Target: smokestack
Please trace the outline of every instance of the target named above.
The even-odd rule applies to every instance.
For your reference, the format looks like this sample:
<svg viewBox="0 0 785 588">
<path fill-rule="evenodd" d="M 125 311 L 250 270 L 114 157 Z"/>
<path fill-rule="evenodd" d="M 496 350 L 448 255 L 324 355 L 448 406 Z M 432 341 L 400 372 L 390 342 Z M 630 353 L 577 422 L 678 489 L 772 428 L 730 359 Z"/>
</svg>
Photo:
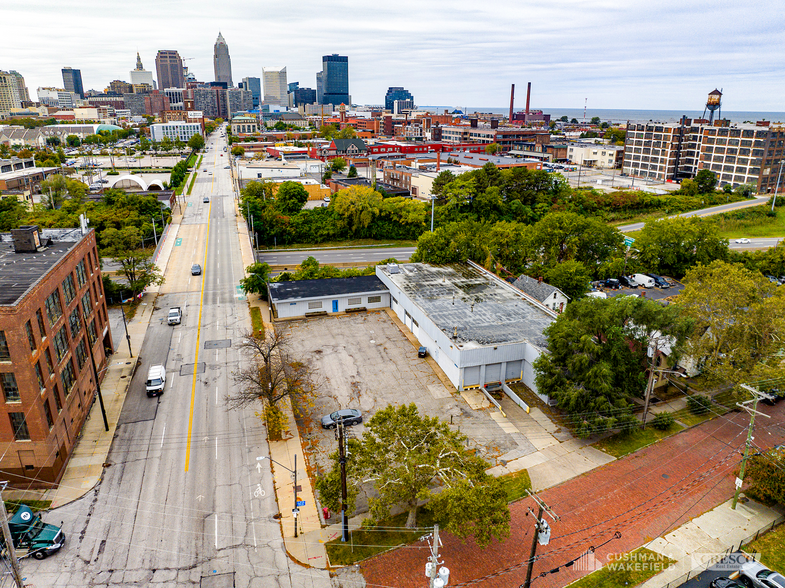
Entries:
<svg viewBox="0 0 785 588">
<path fill-rule="evenodd" d="M 515 84 L 511 84 L 510 109 L 509 107 L 509 123 L 512 124 L 513 116 L 514 104 L 514 100 Z"/>
<path fill-rule="evenodd" d="M 526 104 L 525 113 L 528 117 L 529 114 L 530 106 L 531 82 L 528 82 Z"/>
</svg>

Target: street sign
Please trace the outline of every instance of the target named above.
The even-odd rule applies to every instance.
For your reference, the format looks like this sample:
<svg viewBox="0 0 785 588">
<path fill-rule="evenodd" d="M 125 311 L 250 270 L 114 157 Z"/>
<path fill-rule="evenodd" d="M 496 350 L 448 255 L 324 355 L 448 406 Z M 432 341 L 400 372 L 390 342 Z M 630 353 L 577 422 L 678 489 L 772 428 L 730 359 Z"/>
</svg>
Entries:
<svg viewBox="0 0 785 588">
<path fill-rule="evenodd" d="M 625 246 L 629 248 L 635 241 L 635 239 L 630 237 L 626 237 L 625 235 L 624 240 L 624 242 Z"/>
<path fill-rule="evenodd" d="M 176 238 L 175 245 L 176 246 L 181 246 L 182 242 L 182 238 Z"/>
<path fill-rule="evenodd" d="M 293 508 L 292 511 L 292 513 L 296 515 L 297 514 L 299 513 L 299 508 Z"/>
<path fill-rule="evenodd" d="M 296 506 L 299 507 L 304 506 L 306 505 L 306 501 L 302 500 L 298 500 L 296 503 Z"/>
</svg>

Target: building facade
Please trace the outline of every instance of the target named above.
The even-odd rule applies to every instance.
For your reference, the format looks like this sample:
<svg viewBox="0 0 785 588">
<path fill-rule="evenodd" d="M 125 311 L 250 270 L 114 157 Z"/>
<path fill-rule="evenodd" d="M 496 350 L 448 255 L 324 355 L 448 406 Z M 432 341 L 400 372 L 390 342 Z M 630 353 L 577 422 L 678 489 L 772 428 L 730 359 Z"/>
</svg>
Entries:
<svg viewBox="0 0 785 588">
<path fill-rule="evenodd" d="M 232 135 L 251 134 L 257 134 L 259 131 L 259 124 L 256 117 L 248 115 L 234 116 L 231 121 L 231 131 Z"/>
<path fill-rule="evenodd" d="M 109 87 L 110 91 L 120 95 L 133 93 L 133 85 L 127 82 L 119 80 L 114 80 L 110 82 Z"/>
<path fill-rule="evenodd" d="M 200 124 L 193 122 L 172 121 L 172 122 L 154 124 L 150 126 L 151 132 L 151 139 L 156 142 L 161 142 L 164 138 L 168 138 L 172 141 L 180 140 L 187 143 L 194 134 L 202 135 L 202 130 Z"/>
<path fill-rule="evenodd" d="M 168 87 L 162 91 L 169 101 L 169 110 L 184 111 L 184 97 L 185 89 L 178 87 Z"/>
<path fill-rule="evenodd" d="M 293 103 L 292 105 L 296 107 L 302 105 L 317 104 L 317 95 L 316 90 L 309 88 L 298 88 L 293 91 Z"/>
<path fill-rule="evenodd" d="M 16 78 L 17 82 L 18 91 L 19 99 L 22 103 L 27 103 L 31 102 L 30 95 L 23 76 L 18 72 L 14 70 L 10 70 L 10 74 Z"/>
<path fill-rule="evenodd" d="M 43 105 L 55 107 L 66 110 L 73 109 L 76 104 L 78 97 L 76 94 L 65 89 L 48 87 L 44 88 L 39 87 L 37 90 L 38 100 Z"/>
<path fill-rule="evenodd" d="M 150 91 L 155 88 L 155 84 L 152 72 L 145 70 L 141 61 L 139 53 L 137 52 L 136 68 L 129 72 L 131 83 L 134 88 L 134 92 L 137 91 L 136 87 L 143 89 L 148 86 Z"/>
<path fill-rule="evenodd" d="M 615 145 L 608 145 L 591 143 L 575 142 L 568 144 L 567 151 L 567 157 L 571 163 L 585 166 L 604 169 L 614 169 L 620 167 L 623 161 L 624 147 Z"/>
<path fill-rule="evenodd" d="M 282 106 L 288 106 L 288 87 L 286 66 L 280 69 L 274 68 L 263 68 L 263 75 L 264 93 L 263 104 L 274 104 Z"/>
<path fill-rule="evenodd" d="M 257 77 L 245 77 L 242 81 L 243 88 L 251 93 L 252 101 L 252 108 L 257 109 L 260 105 L 262 101 L 261 79 Z"/>
<path fill-rule="evenodd" d="M 413 109 L 414 97 L 409 91 L 402 87 L 389 87 L 385 96 L 385 110 L 394 111 L 394 102 L 397 100 L 411 100 Z"/>
<path fill-rule="evenodd" d="M 158 83 L 158 88 L 162 90 L 170 88 L 183 88 L 185 84 L 182 60 L 177 50 L 159 50 L 155 58 Z"/>
<path fill-rule="evenodd" d="M 229 117 L 238 112 L 244 112 L 252 109 L 252 95 L 250 91 L 239 88 L 228 88 L 225 92 L 228 112 L 227 113 Z"/>
<path fill-rule="evenodd" d="M 228 45 L 220 32 L 214 46 L 214 65 L 215 81 L 226 83 L 228 87 L 233 87 L 231 67 L 231 61 L 228 49 Z"/>
<path fill-rule="evenodd" d="M 81 72 L 79 69 L 74 69 L 70 67 L 66 67 L 62 69 L 62 75 L 65 89 L 77 95 L 81 99 L 85 98 Z"/>
<path fill-rule="evenodd" d="M 37 227 L 22 227 L 9 235 L 3 234 L 0 247 L 0 385 L 3 403 L 0 416 L 0 438 L 7 448 L 0 461 L 0 465 L 12 484 L 46 488 L 59 480 L 96 394 L 95 372 L 100 374 L 107 365 L 107 351 L 113 351 L 94 233 L 93 229 L 83 235 L 79 229 L 66 229 L 38 231 Z"/>
<path fill-rule="evenodd" d="M 163 112 L 170 109 L 169 100 L 165 94 L 155 90 L 152 93 L 143 95 L 145 106 L 145 114 L 153 116 L 157 116 Z"/>
<path fill-rule="evenodd" d="M 351 104 L 351 97 L 349 93 L 348 57 L 335 54 L 323 56 L 323 70 L 317 76 L 317 94 L 319 91 L 319 82 L 321 77 L 321 95 L 320 104 Z"/>
<path fill-rule="evenodd" d="M 8 112 L 13 109 L 21 108 L 21 102 L 19 96 L 17 78 L 10 73 L 5 71 L 0 71 L 0 113 Z"/>
</svg>

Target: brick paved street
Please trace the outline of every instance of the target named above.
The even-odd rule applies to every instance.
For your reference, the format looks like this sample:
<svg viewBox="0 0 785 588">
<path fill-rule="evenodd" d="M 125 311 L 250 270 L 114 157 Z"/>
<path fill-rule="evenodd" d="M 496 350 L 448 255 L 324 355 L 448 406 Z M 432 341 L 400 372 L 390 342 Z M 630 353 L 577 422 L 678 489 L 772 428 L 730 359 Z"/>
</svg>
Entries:
<svg viewBox="0 0 785 588">
<path fill-rule="evenodd" d="M 551 523 L 552 537 L 549 546 L 538 546 L 538 560 L 534 567 L 532 587 L 537 588 L 562 587 L 589 572 L 569 568 L 537 579 L 537 574 L 550 571 L 609 539 L 618 531 L 623 535 L 596 552 L 597 561 L 606 563 L 609 554 L 625 553 L 681 525 L 731 497 L 734 490 L 735 470 L 740 462 L 749 416 L 745 413 L 732 413 L 676 435 L 643 450 L 540 493 L 541 497 L 562 519 Z M 503 544 L 495 543 L 482 551 L 471 540 L 464 543 L 448 534 L 442 533 L 444 565 L 450 569 L 449 586 L 473 585 L 488 588 L 521 586 L 525 580 L 525 564 L 532 542 L 533 518 L 527 515 L 527 507 L 536 508 L 532 500 L 526 499 L 511 505 L 512 524 L 510 537 Z M 424 567 L 428 554 L 427 543 L 421 542 L 368 560 L 360 565 L 368 586 L 388 586 L 403 588 L 427 586 Z M 785 402 L 775 407 L 761 407 L 772 419 L 757 418 L 754 443 L 766 448 L 785 441 Z"/>
</svg>

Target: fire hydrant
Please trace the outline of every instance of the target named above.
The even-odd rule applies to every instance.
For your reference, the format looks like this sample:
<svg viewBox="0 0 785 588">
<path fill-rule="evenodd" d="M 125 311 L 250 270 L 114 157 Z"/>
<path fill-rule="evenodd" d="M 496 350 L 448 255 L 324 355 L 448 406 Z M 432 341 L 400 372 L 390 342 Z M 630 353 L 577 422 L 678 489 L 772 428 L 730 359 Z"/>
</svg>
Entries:
<svg viewBox="0 0 785 588">
<path fill-rule="evenodd" d="M 328 508 L 327 507 L 323 507 L 322 512 L 323 510 L 323 516 L 325 520 L 330 519 L 330 512 Z"/>
</svg>

